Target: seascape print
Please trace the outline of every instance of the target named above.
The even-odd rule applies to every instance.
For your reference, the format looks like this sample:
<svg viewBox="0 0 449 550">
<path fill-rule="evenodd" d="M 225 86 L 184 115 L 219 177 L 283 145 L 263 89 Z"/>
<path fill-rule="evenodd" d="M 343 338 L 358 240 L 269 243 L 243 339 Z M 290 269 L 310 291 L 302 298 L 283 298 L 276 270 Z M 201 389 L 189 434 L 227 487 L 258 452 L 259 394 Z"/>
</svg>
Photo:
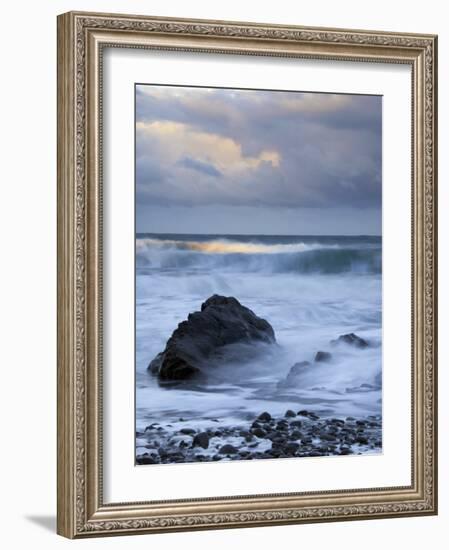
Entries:
<svg viewBox="0 0 449 550">
<path fill-rule="evenodd" d="M 284 91 L 189 87 L 140 84 L 135 86 L 136 118 L 136 233 L 135 241 L 136 399 L 136 465 L 316 457 L 382 453 L 382 98 L 377 96 Z"/>
</svg>

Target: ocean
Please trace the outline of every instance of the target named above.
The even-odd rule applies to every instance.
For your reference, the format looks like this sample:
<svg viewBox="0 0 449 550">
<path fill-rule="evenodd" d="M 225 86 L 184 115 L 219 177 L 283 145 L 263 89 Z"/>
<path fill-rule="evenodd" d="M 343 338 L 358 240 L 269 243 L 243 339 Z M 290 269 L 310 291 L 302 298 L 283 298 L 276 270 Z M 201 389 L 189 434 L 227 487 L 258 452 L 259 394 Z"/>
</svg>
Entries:
<svg viewBox="0 0 449 550">
<path fill-rule="evenodd" d="M 146 234 L 138 233 L 136 241 L 136 456 L 151 448 L 144 430 L 149 425 L 159 426 L 166 434 L 165 440 L 185 427 L 198 431 L 241 426 L 266 411 L 275 416 L 283 416 L 286 410 L 307 410 L 323 418 L 382 418 L 382 241 L 378 236 L 306 236 Z M 161 351 L 178 324 L 213 294 L 232 296 L 272 325 L 278 345 L 248 364 L 224 367 L 222 379 L 209 384 L 164 388 L 147 369 L 150 361 Z M 332 347 L 330 341 L 348 333 L 353 333 L 370 343 L 366 349 L 360 350 L 348 345 Z M 309 361 L 314 365 L 301 375 L 300 385 L 282 384 L 292 366 L 300 361 Z M 332 352 L 332 361 L 328 363 L 313 363 L 317 351 Z M 213 451 L 203 450 L 207 460 Z"/>
</svg>

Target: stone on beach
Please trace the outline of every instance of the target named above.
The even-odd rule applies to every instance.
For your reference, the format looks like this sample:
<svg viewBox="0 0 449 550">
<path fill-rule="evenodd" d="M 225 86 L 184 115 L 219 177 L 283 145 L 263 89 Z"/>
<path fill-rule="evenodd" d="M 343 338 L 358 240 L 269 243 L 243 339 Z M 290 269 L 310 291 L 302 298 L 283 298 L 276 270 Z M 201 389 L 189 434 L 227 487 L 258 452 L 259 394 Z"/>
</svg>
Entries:
<svg viewBox="0 0 449 550">
<path fill-rule="evenodd" d="M 291 416 L 271 414 L 266 411 L 266 415 L 270 415 L 270 422 L 263 424 L 268 428 L 253 427 L 259 420 L 260 415 L 251 422 L 248 418 L 248 425 L 222 426 L 219 430 L 198 432 L 190 445 L 185 439 L 192 440 L 192 435 L 182 434 L 180 429 L 170 434 L 165 430 L 161 432 L 153 430 L 142 433 L 142 437 L 148 441 L 142 446 L 147 449 L 136 457 L 137 464 L 152 464 L 215 461 L 220 460 L 243 460 L 321 456 L 378 453 L 382 447 L 382 420 L 380 415 L 373 415 L 355 418 L 321 417 L 314 412 L 303 408 L 297 413 L 301 420 Z M 221 441 L 214 441 L 212 437 L 219 437 Z"/>
<path fill-rule="evenodd" d="M 226 444 L 222 446 L 219 451 L 220 454 L 234 454 L 238 453 L 238 449 L 234 446 L 230 444 Z"/>
<path fill-rule="evenodd" d="M 203 432 L 198 434 L 193 438 L 192 447 L 199 446 L 203 448 L 203 449 L 207 449 L 209 446 L 209 436 L 207 433 Z"/>
</svg>

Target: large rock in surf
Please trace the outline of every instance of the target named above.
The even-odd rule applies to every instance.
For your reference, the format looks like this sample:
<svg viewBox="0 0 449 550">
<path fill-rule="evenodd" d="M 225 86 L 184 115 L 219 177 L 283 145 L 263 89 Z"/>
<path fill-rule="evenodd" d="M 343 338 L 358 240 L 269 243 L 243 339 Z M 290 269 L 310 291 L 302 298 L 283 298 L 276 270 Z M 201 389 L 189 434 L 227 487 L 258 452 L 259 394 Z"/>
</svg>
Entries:
<svg viewBox="0 0 449 550">
<path fill-rule="evenodd" d="M 273 328 L 267 321 L 259 317 L 249 309 L 241 304 L 236 298 L 213 295 L 201 305 L 201 311 L 197 311 L 188 315 L 188 319 L 180 323 L 167 342 L 165 350 L 157 355 L 147 368 L 162 381 L 180 381 L 205 376 L 210 367 L 229 360 L 238 345 L 236 358 L 244 360 L 249 358 L 257 352 L 257 343 L 273 344 L 276 340 Z"/>
</svg>

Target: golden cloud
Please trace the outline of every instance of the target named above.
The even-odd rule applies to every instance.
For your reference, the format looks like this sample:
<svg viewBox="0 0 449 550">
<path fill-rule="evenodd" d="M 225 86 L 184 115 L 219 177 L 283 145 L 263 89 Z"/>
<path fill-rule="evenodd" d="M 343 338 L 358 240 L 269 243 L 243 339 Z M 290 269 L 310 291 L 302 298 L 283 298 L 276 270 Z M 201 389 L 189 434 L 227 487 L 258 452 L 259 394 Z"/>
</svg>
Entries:
<svg viewBox="0 0 449 550">
<path fill-rule="evenodd" d="M 280 167 L 281 155 L 276 150 L 262 150 L 257 156 L 243 155 L 241 144 L 231 138 L 212 133 L 196 130 L 184 123 L 160 120 L 151 122 L 138 122 L 136 126 L 142 137 L 147 136 L 156 141 L 163 149 L 167 160 L 174 163 L 186 157 L 190 157 L 202 162 L 211 164 L 222 173 L 230 175 L 234 173 L 258 168 L 263 163 L 269 163 L 274 167 Z"/>
</svg>

